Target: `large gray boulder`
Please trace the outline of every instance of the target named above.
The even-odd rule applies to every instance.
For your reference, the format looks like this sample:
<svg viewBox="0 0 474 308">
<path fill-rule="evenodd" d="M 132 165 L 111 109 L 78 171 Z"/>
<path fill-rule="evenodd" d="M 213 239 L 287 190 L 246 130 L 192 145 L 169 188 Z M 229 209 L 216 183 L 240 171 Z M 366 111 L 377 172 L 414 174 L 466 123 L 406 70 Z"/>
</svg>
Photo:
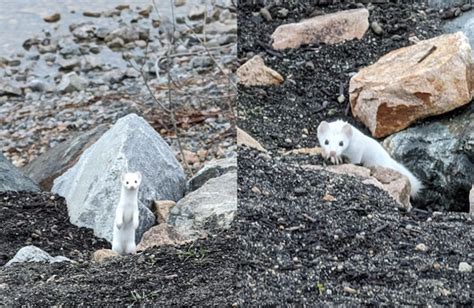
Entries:
<svg viewBox="0 0 474 308">
<path fill-rule="evenodd" d="M 217 177 L 222 175 L 228 172 L 233 170 L 237 170 L 237 156 L 233 156 L 222 159 L 213 160 L 205 164 L 203 168 L 198 171 L 188 182 L 188 192 L 194 191 L 206 183 L 209 179 Z"/>
<path fill-rule="evenodd" d="M 7 191 L 30 191 L 34 192 L 36 191 L 40 191 L 40 189 L 36 183 L 32 180 L 24 175 L 6 158 L 0 152 L 0 192 Z"/>
<path fill-rule="evenodd" d="M 418 199 L 419 202 L 433 209 L 468 212 L 468 199 L 469 191 L 474 180 L 474 106 L 472 102 L 461 114 L 447 119 L 430 122 L 422 126 L 413 127 L 393 135 L 384 141 L 384 145 L 393 157 L 404 164 L 418 176 L 425 186 Z"/>
<path fill-rule="evenodd" d="M 54 181 L 52 191 L 66 198 L 70 219 L 74 225 L 92 228 L 96 235 L 111 241 L 116 206 L 119 200 L 121 186 L 119 178 L 122 171 L 141 171 L 143 178 L 139 191 L 140 223 L 136 238 L 137 243 L 144 232 L 154 224 L 155 218 L 150 209 L 153 200 L 178 200 L 184 195 L 186 180 L 183 168 L 176 159 L 172 150 L 156 131 L 142 118 L 134 114 L 129 114 L 119 120 L 95 143 L 86 150 L 75 165 Z"/>
<path fill-rule="evenodd" d="M 10 266 L 15 263 L 34 262 L 45 262 L 49 263 L 64 262 L 71 262 L 71 260 L 63 256 L 59 256 L 53 257 L 46 252 L 36 246 L 30 245 L 31 246 L 26 246 L 20 249 L 15 255 L 5 266 Z"/>
<path fill-rule="evenodd" d="M 186 238 L 194 238 L 199 237 L 208 233 L 212 234 L 216 231 L 229 228 L 234 218 L 235 213 L 237 209 L 237 171 L 230 171 L 218 177 L 210 179 L 200 188 L 188 194 L 173 207 L 168 218 L 168 224 L 175 226 L 177 231 Z"/>
<path fill-rule="evenodd" d="M 53 185 L 53 181 L 76 163 L 81 155 L 86 149 L 97 141 L 107 130 L 107 126 L 104 124 L 96 127 L 86 132 L 77 135 L 55 146 L 35 159 L 22 169 L 25 173 L 25 174 L 38 183 L 43 190 L 50 191 Z"/>
</svg>

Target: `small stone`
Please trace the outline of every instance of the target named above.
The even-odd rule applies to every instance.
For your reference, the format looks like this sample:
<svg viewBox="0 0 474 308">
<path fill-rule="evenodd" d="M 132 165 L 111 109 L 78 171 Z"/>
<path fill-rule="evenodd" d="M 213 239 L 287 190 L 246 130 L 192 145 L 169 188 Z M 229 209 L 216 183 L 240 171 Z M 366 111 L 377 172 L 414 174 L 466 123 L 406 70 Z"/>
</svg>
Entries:
<svg viewBox="0 0 474 308">
<path fill-rule="evenodd" d="M 205 15 L 206 9 L 207 8 L 203 5 L 198 5 L 200 6 L 195 6 L 192 8 L 191 9 L 188 14 L 188 18 L 191 20 L 196 20 L 203 19 Z"/>
<path fill-rule="evenodd" d="M 253 186 L 251 190 L 253 193 L 258 194 L 262 194 L 261 190 L 256 186 Z"/>
<path fill-rule="evenodd" d="M 467 3 L 461 6 L 461 11 L 465 12 L 471 10 L 471 4 Z"/>
<path fill-rule="evenodd" d="M 337 97 L 337 101 L 341 104 L 345 101 L 345 96 L 342 94 Z"/>
<path fill-rule="evenodd" d="M 271 21 L 272 19 L 271 13 L 269 11 L 266 7 L 263 7 L 260 11 L 260 15 L 267 21 Z"/>
<path fill-rule="evenodd" d="M 59 13 L 54 13 L 54 14 L 47 16 L 42 19 L 46 22 L 47 22 L 51 23 L 56 22 L 60 20 L 61 16 Z"/>
<path fill-rule="evenodd" d="M 95 251 L 92 256 L 92 261 L 101 263 L 107 259 L 119 256 L 120 255 L 116 252 L 110 249 L 102 249 Z"/>
<path fill-rule="evenodd" d="M 343 288 L 343 291 L 350 294 L 356 294 L 357 292 L 356 290 L 350 287 L 347 286 Z"/>
<path fill-rule="evenodd" d="M 433 268 L 436 270 L 440 270 L 441 269 L 441 265 L 437 262 L 436 261 L 433 265 Z"/>
<path fill-rule="evenodd" d="M 91 17 L 97 18 L 101 16 L 101 13 L 99 12 L 94 12 L 86 11 L 82 14 L 84 15 L 82 16 Z"/>
<path fill-rule="evenodd" d="M 184 6 L 186 4 L 186 0 L 175 0 L 174 4 L 175 4 L 176 7 Z"/>
<path fill-rule="evenodd" d="M 336 198 L 332 195 L 328 193 L 326 193 L 323 197 L 322 199 L 325 201 L 331 202 L 336 201 Z"/>
<path fill-rule="evenodd" d="M 383 34 L 383 30 L 379 23 L 375 21 L 371 23 L 371 28 L 373 32 L 377 35 L 381 35 Z"/>
<path fill-rule="evenodd" d="M 118 37 L 112 40 L 107 43 L 107 46 L 112 49 L 116 49 L 123 48 L 124 44 L 125 44 L 123 40 L 120 38 Z"/>
<path fill-rule="evenodd" d="M 267 152 L 266 151 L 259 142 L 254 139 L 254 138 L 244 131 L 237 127 L 236 129 L 237 131 L 237 144 L 240 145 L 245 145 L 263 152 Z"/>
<path fill-rule="evenodd" d="M 28 83 L 28 87 L 33 91 L 38 92 L 42 92 L 46 89 L 46 85 L 45 84 L 42 80 L 38 79 L 33 79 Z"/>
<path fill-rule="evenodd" d="M 58 63 L 62 70 L 71 70 L 75 68 L 73 67 L 80 66 L 80 62 L 78 58 L 64 59 L 62 58 L 58 60 Z"/>
<path fill-rule="evenodd" d="M 249 86 L 262 85 L 268 85 L 279 84 L 283 83 L 284 79 L 279 73 L 270 68 L 265 65 L 264 60 L 260 56 L 256 55 L 241 66 L 237 70 L 237 75 L 239 79 L 239 83 Z"/>
<path fill-rule="evenodd" d="M 421 243 L 419 244 L 417 244 L 415 248 L 415 250 L 420 252 L 424 252 L 428 251 L 428 247 L 425 244 Z"/>
<path fill-rule="evenodd" d="M 120 11 L 128 9 L 130 9 L 130 5 L 126 4 L 124 5 L 119 5 L 115 7 L 115 9 Z"/>
<path fill-rule="evenodd" d="M 286 18 L 289 12 L 289 10 L 285 8 L 283 8 L 278 11 L 278 16 L 282 18 Z"/>
<path fill-rule="evenodd" d="M 459 265 L 458 270 L 461 272 L 472 272 L 472 267 L 469 263 L 465 262 L 460 262 Z"/>
</svg>

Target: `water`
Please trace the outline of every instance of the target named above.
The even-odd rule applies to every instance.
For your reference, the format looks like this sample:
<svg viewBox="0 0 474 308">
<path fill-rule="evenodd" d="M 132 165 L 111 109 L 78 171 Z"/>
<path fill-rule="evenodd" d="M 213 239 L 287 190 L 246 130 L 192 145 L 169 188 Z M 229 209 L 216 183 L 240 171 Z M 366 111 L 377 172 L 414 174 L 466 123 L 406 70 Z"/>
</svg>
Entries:
<svg viewBox="0 0 474 308">
<path fill-rule="evenodd" d="M 48 31 L 52 33 L 56 30 L 59 34 L 67 32 L 69 24 L 87 21 L 97 21 L 98 18 L 86 17 L 81 14 L 85 11 L 100 12 L 114 9 L 118 5 L 125 4 L 129 4 L 132 8 L 139 7 L 143 8 L 151 4 L 152 0 L 135 0 L 131 1 L 123 0 L 0 0 L 0 56 L 8 56 L 12 54 L 23 50 L 22 45 L 25 40 L 41 33 L 41 31 Z M 170 0 L 154 0 L 161 15 L 170 15 Z M 195 0 L 188 0 L 186 5 L 176 8 L 176 15 L 184 14 L 188 11 L 190 6 L 201 3 L 201 1 Z M 61 13 L 61 21 L 54 23 L 46 23 L 42 17 L 51 15 L 54 13 Z"/>
</svg>

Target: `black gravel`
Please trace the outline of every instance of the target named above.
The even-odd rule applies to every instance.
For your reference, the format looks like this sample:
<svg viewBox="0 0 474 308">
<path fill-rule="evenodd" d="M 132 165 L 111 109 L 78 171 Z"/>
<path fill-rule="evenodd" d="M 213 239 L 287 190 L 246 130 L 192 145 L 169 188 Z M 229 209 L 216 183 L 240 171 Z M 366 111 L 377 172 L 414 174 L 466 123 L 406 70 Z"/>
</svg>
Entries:
<svg viewBox="0 0 474 308">
<path fill-rule="evenodd" d="M 415 36 L 421 40 L 441 35 L 439 13 L 423 9 L 423 5 L 418 3 L 413 4 L 403 1 L 398 4 L 391 3 L 387 4 L 373 5 L 370 13 L 369 22 L 377 21 L 385 31 L 380 37 L 369 29 L 361 40 L 354 40 L 335 45 L 313 44 L 292 50 L 276 51 L 271 48 L 271 34 L 279 25 L 297 21 L 324 12 L 333 12 L 345 9 L 355 8 L 355 4 L 340 4 L 314 8 L 310 1 L 288 1 L 281 5 L 266 5 L 274 20 L 266 22 L 259 13 L 263 5 L 253 5 L 250 1 L 246 1 L 239 7 L 238 18 L 238 49 L 239 59 L 243 63 L 255 54 L 260 54 L 267 65 L 277 71 L 285 77 L 285 82 L 278 86 L 250 87 L 240 86 L 238 102 L 239 117 L 239 126 L 260 141 L 266 149 L 276 149 L 314 146 L 317 144 L 316 129 L 321 120 L 329 120 L 338 118 L 347 120 L 363 131 L 368 132 L 360 123 L 354 121 L 348 114 L 348 89 L 350 77 L 361 68 L 373 63 L 389 51 L 409 45 L 409 36 Z M 287 18 L 280 18 L 279 12 L 283 7 L 289 10 Z M 337 98 L 340 94 L 345 94 L 346 101 L 338 104 Z"/>
<path fill-rule="evenodd" d="M 105 240 L 95 237 L 91 229 L 77 227 L 69 222 L 67 207 L 64 198 L 49 193 L 4 192 L 0 194 L 0 219 L 1 223 L 0 234 L 0 267 L 10 260 L 20 248 L 29 245 L 35 245 L 54 256 L 62 255 L 80 262 L 89 259 L 92 252 L 102 248 L 110 248 L 110 244 Z"/>
<path fill-rule="evenodd" d="M 253 151 L 241 150 L 239 154 L 239 188 L 238 193 L 240 208 L 236 223 L 241 228 L 240 255 L 242 262 L 239 272 L 244 273 L 240 300 L 246 304 L 272 305 L 276 304 L 315 305 L 327 304 L 382 305 L 396 306 L 403 305 L 449 305 L 471 306 L 474 302 L 472 273 L 462 273 L 458 271 L 459 262 L 465 261 L 471 264 L 474 260 L 474 223 L 468 214 L 455 213 L 436 215 L 417 210 L 407 213 L 400 210 L 386 192 L 348 176 L 335 175 L 327 172 L 306 170 L 294 164 L 281 161 Z M 422 243 L 428 247 L 428 252 L 417 252 L 415 246 Z M 322 200 L 327 193 L 336 199 L 332 202 Z"/>
</svg>

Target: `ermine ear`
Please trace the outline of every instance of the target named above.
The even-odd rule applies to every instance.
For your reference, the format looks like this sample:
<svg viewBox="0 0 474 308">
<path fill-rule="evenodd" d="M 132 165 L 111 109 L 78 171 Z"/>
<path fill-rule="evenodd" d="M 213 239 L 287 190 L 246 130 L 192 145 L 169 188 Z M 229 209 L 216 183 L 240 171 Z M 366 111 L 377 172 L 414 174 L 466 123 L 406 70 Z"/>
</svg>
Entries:
<svg viewBox="0 0 474 308">
<path fill-rule="evenodd" d="M 349 124 L 345 124 L 342 128 L 342 131 L 345 136 L 349 138 L 353 137 L 352 136 L 352 129 L 350 125 Z"/>
<path fill-rule="evenodd" d="M 142 179 L 142 175 L 140 171 L 137 171 L 136 174 L 141 182 Z"/>
<path fill-rule="evenodd" d="M 318 134 L 319 135 L 324 134 L 328 131 L 329 127 L 329 123 L 325 121 L 322 121 L 319 125 L 317 130 Z"/>
</svg>

